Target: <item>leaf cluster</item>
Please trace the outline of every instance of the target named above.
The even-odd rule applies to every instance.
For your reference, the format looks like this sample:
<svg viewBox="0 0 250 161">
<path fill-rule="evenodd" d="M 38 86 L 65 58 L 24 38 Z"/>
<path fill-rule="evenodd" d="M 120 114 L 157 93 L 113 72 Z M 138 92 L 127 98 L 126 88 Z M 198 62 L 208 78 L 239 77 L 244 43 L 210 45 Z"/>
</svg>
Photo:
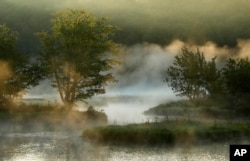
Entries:
<svg viewBox="0 0 250 161">
<path fill-rule="evenodd" d="M 218 84 L 220 79 L 220 73 L 221 72 L 217 71 L 215 62 L 216 58 L 214 58 L 210 61 L 206 60 L 203 53 L 198 50 L 198 48 L 196 52 L 190 51 L 185 47 L 181 49 L 181 54 L 176 56 L 173 65 L 167 69 L 167 77 L 165 80 L 172 88 L 176 92 L 181 96 L 187 96 L 190 100 L 194 100 L 198 98 L 212 96 L 219 90 Z"/>
<path fill-rule="evenodd" d="M 166 72 L 167 76 L 165 80 L 177 95 L 181 96 L 185 96 L 189 98 L 192 102 L 202 100 L 208 99 L 225 104 L 228 107 L 239 107 L 237 108 L 246 111 L 244 112 L 250 113 L 248 105 L 248 101 L 250 97 L 250 60 L 247 58 L 237 58 L 239 59 L 228 58 L 225 62 L 225 66 L 219 70 L 216 66 L 216 56 L 210 60 L 206 60 L 203 53 L 202 54 L 197 48 L 196 52 L 191 51 L 185 47 L 183 47 L 179 55 L 175 56 L 174 63 L 168 68 Z"/>
<path fill-rule="evenodd" d="M 227 60 L 225 68 L 223 70 L 224 80 L 227 87 L 227 92 L 231 94 L 236 95 L 240 93 L 242 94 L 246 94 L 250 93 L 250 83 L 249 85 L 250 79 L 250 60 L 247 58 L 235 59 L 231 59 L 231 58 Z"/>
<path fill-rule="evenodd" d="M 2 100 L 11 99 L 11 98 L 19 96 L 20 92 L 31 86 L 34 86 L 38 84 L 39 80 L 43 79 L 43 72 L 42 72 L 39 64 L 33 63 L 30 62 L 29 58 L 24 55 L 24 54 L 17 51 L 16 47 L 16 43 L 18 39 L 18 34 L 16 31 L 12 31 L 10 28 L 5 25 L 0 25 L 0 66 L 1 70 L 0 81 L 0 99 Z"/>
<path fill-rule="evenodd" d="M 105 92 L 104 85 L 108 82 L 115 80 L 109 70 L 112 69 L 115 60 L 111 57 L 117 46 L 111 39 L 114 33 L 118 28 L 109 24 L 108 23 L 108 19 L 104 18 L 98 18 L 83 10 L 68 10 L 56 13 L 51 21 L 53 26 L 50 31 L 38 33 L 37 34 L 40 39 L 42 47 L 42 50 L 40 54 L 41 60 L 45 66 L 47 72 L 47 76 L 52 80 L 54 87 L 58 88 L 59 93 L 63 102 L 72 103 L 78 100 L 84 100 L 96 94 Z"/>
</svg>

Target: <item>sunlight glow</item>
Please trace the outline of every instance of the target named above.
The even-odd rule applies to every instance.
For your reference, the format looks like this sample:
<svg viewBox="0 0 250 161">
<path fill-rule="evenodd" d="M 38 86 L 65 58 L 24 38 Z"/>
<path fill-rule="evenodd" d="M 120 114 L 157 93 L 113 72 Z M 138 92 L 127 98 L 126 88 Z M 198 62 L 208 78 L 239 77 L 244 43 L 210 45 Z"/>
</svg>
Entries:
<svg viewBox="0 0 250 161">
<path fill-rule="evenodd" d="M 22 154 L 19 155 L 17 152 L 17 155 L 12 158 L 12 160 L 17 161 L 45 161 L 45 159 L 43 159 L 42 154 L 43 153 L 29 153 L 24 155 Z"/>
</svg>

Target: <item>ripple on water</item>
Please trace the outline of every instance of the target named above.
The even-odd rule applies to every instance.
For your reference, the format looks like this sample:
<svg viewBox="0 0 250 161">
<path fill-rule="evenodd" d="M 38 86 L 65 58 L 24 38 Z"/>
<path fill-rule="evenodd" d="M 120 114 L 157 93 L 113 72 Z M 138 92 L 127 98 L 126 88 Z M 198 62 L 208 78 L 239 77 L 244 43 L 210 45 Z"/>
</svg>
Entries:
<svg viewBox="0 0 250 161">
<path fill-rule="evenodd" d="M 75 134 L 65 133 L 44 132 L 42 133 L 11 133 L 0 136 L 0 155 L 2 160 L 7 161 L 45 161 L 49 160 L 54 161 L 106 161 L 154 161 L 224 161 L 228 160 L 228 155 L 229 145 L 218 144 L 206 146 L 199 146 L 188 148 L 174 147 L 176 148 L 156 147 L 140 147 L 136 146 L 132 147 L 124 146 L 108 146 L 98 145 L 83 140 L 79 135 Z"/>
</svg>

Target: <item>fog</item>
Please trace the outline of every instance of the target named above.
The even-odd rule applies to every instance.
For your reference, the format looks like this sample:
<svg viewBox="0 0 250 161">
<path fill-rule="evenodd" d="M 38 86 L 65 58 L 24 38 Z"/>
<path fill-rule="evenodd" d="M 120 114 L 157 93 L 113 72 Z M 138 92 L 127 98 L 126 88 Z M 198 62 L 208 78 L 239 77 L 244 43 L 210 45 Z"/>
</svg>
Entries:
<svg viewBox="0 0 250 161">
<path fill-rule="evenodd" d="M 192 44 L 179 40 L 174 40 L 169 44 L 164 46 L 157 44 L 148 43 L 138 44 L 131 46 L 127 46 L 123 48 L 126 54 L 122 56 L 121 60 L 121 64 L 114 67 L 114 75 L 118 82 L 109 85 L 107 89 L 107 93 L 122 93 L 126 94 L 159 95 L 168 95 L 172 93 L 170 89 L 164 81 L 163 81 L 166 77 L 166 71 L 169 66 L 172 65 L 175 56 L 181 52 L 181 48 L 185 46 L 189 48 L 194 51 L 198 49 L 202 52 L 207 60 L 211 60 L 212 58 L 216 57 L 217 66 L 223 66 L 222 61 L 229 57 L 234 58 L 244 58 L 250 56 L 249 50 L 250 46 L 250 40 L 238 40 L 237 48 L 221 47 L 210 41 L 205 43 L 204 45 Z"/>
<path fill-rule="evenodd" d="M 95 96 L 85 102 L 76 102 L 76 110 L 87 110 L 92 104 L 97 111 L 105 112 L 108 118 L 108 124 L 128 124 L 154 122 L 162 118 L 153 116 L 145 116 L 142 112 L 160 104 L 179 99 L 165 81 L 167 69 L 173 62 L 175 56 L 180 53 L 183 46 L 193 51 L 200 50 L 208 61 L 215 57 L 217 67 L 222 68 L 227 58 L 241 58 L 250 57 L 250 0 L 138 0 L 41 0 L 37 1 L 31 0 L 0 0 L 0 24 L 5 24 L 13 30 L 19 32 L 19 39 L 17 45 L 17 50 L 26 55 L 35 57 L 40 48 L 39 40 L 33 33 L 47 30 L 51 27 L 50 20 L 55 12 L 62 11 L 66 9 L 83 9 L 98 17 L 110 17 L 110 23 L 120 28 L 111 39 L 120 44 L 120 53 L 117 57 L 121 64 L 114 65 L 111 71 L 117 81 L 107 85 L 105 94 Z M 1 113 L 0 130 L 0 159 L 7 160 L 94 160 L 150 160 L 229 160 L 228 143 L 222 144 L 211 144 L 194 147 L 189 145 L 183 148 L 173 147 L 174 148 L 165 147 L 149 148 L 133 146 L 118 146 L 100 145 L 81 137 L 83 129 L 93 125 L 82 118 L 82 113 L 74 111 L 59 112 L 53 109 L 51 113 L 43 108 L 41 114 L 29 112 L 24 113 L 18 112 L 11 114 Z M 49 105 L 61 103 L 57 88 L 52 88 L 50 80 L 42 80 L 38 86 L 27 89 L 23 102 L 33 104 L 39 104 L 45 107 Z M 5 61 L 0 60 L 0 91 L 3 82 L 12 74 L 12 70 Z M 241 143 L 250 143 L 247 140 Z"/>
<path fill-rule="evenodd" d="M 51 16 L 55 11 L 60 11 L 69 8 L 82 8 L 100 17 L 109 17 L 112 24 L 119 26 L 121 30 L 116 33 L 114 40 L 123 45 L 124 55 L 122 56 L 123 60 L 120 65 L 115 66 L 113 72 L 118 82 L 107 86 L 107 94 L 142 94 L 151 95 L 155 94 L 162 95 L 174 95 L 163 81 L 167 67 L 171 64 L 174 56 L 180 52 L 181 47 L 188 46 L 194 50 L 198 48 L 204 53 L 207 59 L 217 56 L 218 66 L 220 61 L 228 57 L 245 57 L 249 55 L 250 44 L 249 40 L 250 34 L 250 23 L 248 15 L 250 15 L 250 0 L 223 0 L 219 1 L 213 0 L 188 0 L 184 1 L 180 0 L 173 1 L 169 0 L 104 0 L 100 1 L 96 0 L 67 0 L 63 1 L 57 0 L 42 0 L 38 1 L 28 0 L 2 0 L 0 10 L 0 23 L 4 23 L 20 32 L 20 38 L 19 47 L 27 52 L 37 52 L 38 41 L 33 34 L 36 32 L 48 29 Z M 55 90 L 48 86 L 48 81 L 44 81 L 39 87 L 34 88 L 29 91 L 31 96 L 43 95 L 45 98 L 47 92 L 54 96 Z"/>
<path fill-rule="evenodd" d="M 169 0 L 105 0 L 101 1 L 93 0 L 67 0 L 63 1 L 55 0 L 43 0 L 39 1 L 27 0 L 2 0 L 0 8 L 0 23 L 5 23 L 20 33 L 18 47 L 25 53 L 35 53 L 39 51 L 39 44 L 37 39 L 34 35 L 35 32 L 46 30 L 50 27 L 50 19 L 54 12 L 64 10 L 70 8 L 80 8 L 92 13 L 96 16 L 101 17 L 109 17 L 111 23 L 121 28 L 112 39 L 121 44 L 121 48 L 123 54 L 119 55 L 121 64 L 115 66 L 112 71 L 118 82 L 109 84 L 106 88 L 106 94 L 93 98 L 103 97 L 126 96 L 146 97 L 145 101 L 136 102 L 134 106 L 142 107 L 141 111 L 157 104 L 171 100 L 176 99 L 175 95 L 164 80 L 166 76 L 166 70 L 172 63 L 175 55 L 179 54 L 182 47 L 186 46 L 194 51 L 198 49 L 205 54 L 207 61 L 216 56 L 217 67 L 222 67 L 225 59 L 229 57 L 248 57 L 250 50 L 250 23 L 248 15 L 250 15 L 250 0 L 224 0 L 220 1 L 210 0 L 188 0 L 184 1 L 180 0 L 173 1 Z M 57 90 L 51 87 L 48 80 L 40 81 L 40 85 L 28 90 L 24 98 L 43 98 L 52 101 L 56 100 L 60 101 Z M 113 117 L 116 114 L 106 109 Z M 4 64 L 1 64 L 0 68 L 8 67 Z M 109 104 L 109 107 L 115 107 L 114 104 Z M 5 75 L 3 72 L 0 76 Z"/>
<path fill-rule="evenodd" d="M 233 48 L 225 47 L 227 46 L 221 47 L 210 41 L 205 43 L 204 45 L 192 44 L 179 40 L 174 40 L 169 44 L 164 46 L 157 44 L 149 43 L 137 44 L 130 46 L 123 46 L 121 50 L 123 50 L 123 54 L 121 54 L 119 58 L 120 64 L 114 66 L 113 73 L 117 82 L 111 83 L 107 86 L 106 93 L 105 95 L 144 95 L 149 96 L 155 95 L 160 96 L 169 96 L 174 95 L 171 90 L 167 85 L 167 83 L 163 81 L 166 77 L 166 71 L 169 66 L 172 65 L 175 56 L 181 52 L 181 48 L 185 46 L 189 48 L 194 51 L 198 49 L 202 52 L 207 60 L 211 60 L 212 58 L 216 57 L 217 62 L 217 66 L 222 66 L 221 64 L 222 60 L 224 60 L 229 57 L 244 58 L 250 56 L 250 40 L 240 40 L 240 38 L 237 42 L 237 47 Z M 35 87 L 30 90 L 28 95 L 31 96 L 56 97 L 56 90 L 52 88 L 48 85 L 50 81 L 46 80 L 41 82 L 39 86 Z"/>
<path fill-rule="evenodd" d="M 250 42 L 249 40 L 238 40 L 237 47 L 231 48 L 225 46 L 221 47 L 210 41 L 205 43 L 204 45 L 192 44 L 179 40 L 173 40 L 170 44 L 163 46 L 158 44 L 148 43 L 140 43 L 130 46 L 122 46 L 122 53 L 119 58 L 120 64 L 114 66 L 112 71 L 117 82 L 108 84 L 105 94 L 99 95 L 87 100 L 88 104 L 83 103 L 78 103 L 78 108 L 82 108 L 86 110 L 88 106 L 93 105 L 99 110 L 103 110 L 109 116 L 109 124 L 118 123 L 122 124 L 136 122 L 144 122 L 150 120 L 141 114 L 146 110 L 159 104 L 173 100 L 180 99 L 180 97 L 176 97 L 170 87 L 163 81 L 166 77 L 166 70 L 173 63 L 174 57 L 181 52 L 181 48 L 185 46 L 195 51 L 198 49 L 203 52 L 206 59 L 209 60 L 216 56 L 217 67 L 223 67 L 224 60 L 229 57 L 243 57 L 250 56 L 249 52 Z M 49 100 L 53 103 L 55 100 L 60 101 L 57 91 L 50 87 L 50 82 L 46 80 L 40 83 L 40 85 L 29 90 L 25 97 L 26 98 L 43 98 Z"/>
</svg>

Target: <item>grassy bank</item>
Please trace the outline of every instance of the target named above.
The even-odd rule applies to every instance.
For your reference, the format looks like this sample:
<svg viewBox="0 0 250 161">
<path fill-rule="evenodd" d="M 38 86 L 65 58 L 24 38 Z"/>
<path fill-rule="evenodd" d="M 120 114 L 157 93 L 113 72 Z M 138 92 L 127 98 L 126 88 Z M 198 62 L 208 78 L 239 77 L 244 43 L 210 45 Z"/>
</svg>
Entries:
<svg viewBox="0 0 250 161">
<path fill-rule="evenodd" d="M 91 139 L 101 143 L 116 144 L 135 144 L 158 145 L 195 144 L 217 142 L 223 142 L 235 140 L 246 139 L 250 139 L 250 123 L 242 123 L 236 122 L 232 123 L 226 122 L 205 122 L 183 121 L 166 121 L 159 123 L 154 123 L 134 124 L 122 126 L 113 126 L 99 127 L 88 129 L 83 132 L 83 137 Z"/>
<path fill-rule="evenodd" d="M 0 110 L 0 126 L 3 131 L 15 131 L 20 132 L 25 131 L 23 132 L 32 131 L 56 131 L 76 129 L 82 130 L 80 129 L 86 128 L 90 126 L 95 126 L 106 125 L 108 121 L 107 115 L 105 113 L 97 111 L 93 109 L 86 111 L 82 112 L 80 111 L 60 109 L 52 106 L 30 105 L 32 106 L 16 106 L 8 109 L 8 110 L 4 109 Z"/>
<path fill-rule="evenodd" d="M 158 116 L 162 116 L 166 118 L 166 119 L 171 118 L 181 118 L 194 120 L 193 119 L 199 120 L 208 119 L 220 119 L 229 120 L 236 119 L 244 117 L 245 116 L 241 115 L 232 109 L 226 108 L 221 105 L 217 103 L 217 104 L 211 101 L 203 102 L 198 105 L 192 104 L 190 101 L 186 100 L 181 100 L 177 101 L 173 101 L 153 107 L 144 112 L 145 115 Z"/>
</svg>

